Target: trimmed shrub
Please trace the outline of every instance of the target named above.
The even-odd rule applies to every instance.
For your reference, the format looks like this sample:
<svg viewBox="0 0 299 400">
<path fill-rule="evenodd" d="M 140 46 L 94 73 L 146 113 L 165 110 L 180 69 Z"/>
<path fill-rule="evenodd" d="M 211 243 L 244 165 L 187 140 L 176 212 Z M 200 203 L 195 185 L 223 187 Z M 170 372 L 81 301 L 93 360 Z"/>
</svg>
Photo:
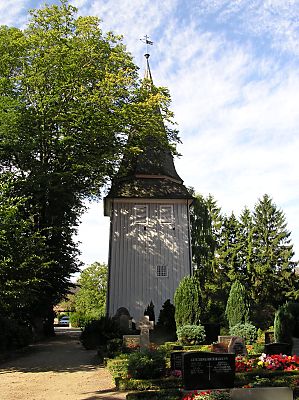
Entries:
<svg viewBox="0 0 299 400">
<path fill-rule="evenodd" d="M 118 325 L 111 319 L 103 316 L 100 320 L 95 320 L 90 322 L 85 325 L 84 329 L 81 334 L 80 339 L 83 346 L 87 349 L 95 349 L 101 346 L 106 345 L 107 341 L 111 339 L 118 338 L 121 336 L 120 334 Z"/>
<path fill-rule="evenodd" d="M 170 298 L 166 300 L 162 307 L 160 311 L 157 325 L 165 328 L 171 330 L 175 331 L 176 329 L 175 314 L 175 309 L 174 305 L 170 302 Z"/>
<path fill-rule="evenodd" d="M 257 330 L 256 328 L 253 324 L 249 323 L 239 324 L 241 323 L 238 324 L 230 328 L 230 335 L 241 337 L 244 339 L 247 344 L 251 344 L 254 343 L 257 337 Z"/>
<path fill-rule="evenodd" d="M 204 342 L 205 338 L 205 331 L 203 326 L 201 325 L 185 325 L 178 328 L 177 331 L 178 340 L 183 344 L 186 345 L 195 345 Z"/>
<path fill-rule="evenodd" d="M 135 379 L 145 379 L 160 378 L 165 372 L 166 365 L 164 353 L 161 351 L 152 351 L 145 349 L 144 350 L 130 354 L 128 360 L 128 370 L 129 376 Z"/>
<path fill-rule="evenodd" d="M 153 302 L 151 301 L 149 305 L 146 308 L 144 312 L 144 316 L 149 316 L 149 320 L 151 321 L 155 321 L 155 317 L 154 306 Z"/>
<path fill-rule="evenodd" d="M 289 309 L 288 304 L 289 303 L 287 303 L 278 308 L 278 309 L 275 315 L 274 324 L 274 333 L 275 341 L 277 342 L 288 343 L 292 344 L 292 335 L 294 328 L 294 318 Z"/>
<path fill-rule="evenodd" d="M 247 297 L 246 290 L 244 286 L 240 281 L 236 280 L 232 285 L 230 291 L 226 306 L 225 315 L 229 323 L 229 327 L 232 327 L 238 324 L 244 323 L 248 322 L 249 318 L 249 303 Z"/>
<path fill-rule="evenodd" d="M 186 276 L 181 281 L 178 287 L 175 292 L 174 298 L 175 312 L 175 316 L 176 326 L 179 327 L 185 325 L 195 325 L 199 324 L 201 313 L 201 302 L 202 298 L 200 286 L 199 281 L 195 276 L 190 277 Z"/>
</svg>

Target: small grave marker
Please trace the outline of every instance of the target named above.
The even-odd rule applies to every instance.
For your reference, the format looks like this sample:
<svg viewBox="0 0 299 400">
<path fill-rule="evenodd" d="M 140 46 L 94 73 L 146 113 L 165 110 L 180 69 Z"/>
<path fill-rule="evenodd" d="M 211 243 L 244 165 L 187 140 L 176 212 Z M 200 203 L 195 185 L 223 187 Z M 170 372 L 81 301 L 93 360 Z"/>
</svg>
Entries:
<svg viewBox="0 0 299 400">
<path fill-rule="evenodd" d="M 183 385 L 186 390 L 199 389 L 211 389 L 230 388 L 234 387 L 235 367 L 235 355 L 227 353 L 195 352 L 188 352 L 183 354 Z"/>
<path fill-rule="evenodd" d="M 170 355 L 170 361 L 171 369 L 172 371 L 179 370 L 177 371 L 182 371 L 183 365 L 183 356 L 184 352 L 182 351 L 175 351 L 177 352 L 172 352 Z"/>
<path fill-rule="evenodd" d="M 233 353 L 236 355 L 244 355 L 244 356 L 248 354 L 245 343 L 243 338 L 235 336 L 233 336 L 228 346 L 228 353 Z"/>
<path fill-rule="evenodd" d="M 140 335 L 123 335 L 123 346 L 129 349 L 136 349 L 140 347 Z"/>
<path fill-rule="evenodd" d="M 140 330 L 140 346 L 141 348 L 145 348 L 149 347 L 150 342 L 149 339 L 149 330 L 152 330 L 154 327 L 154 322 L 149 320 L 149 316 L 145 315 L 139 321 L 136 326 L 137 329 Z"/>
</svg>

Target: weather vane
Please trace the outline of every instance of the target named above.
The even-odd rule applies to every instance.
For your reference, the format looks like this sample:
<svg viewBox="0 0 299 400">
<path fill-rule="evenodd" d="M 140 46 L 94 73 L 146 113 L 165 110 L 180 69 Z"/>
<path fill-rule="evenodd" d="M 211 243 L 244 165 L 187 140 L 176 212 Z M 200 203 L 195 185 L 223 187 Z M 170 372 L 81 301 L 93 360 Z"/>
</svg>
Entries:
<svg viewBox="0 0 299 400">
<path fill-rule="evenodd" d="M 145 35 L 144 38 L 139 39 L 142 41 L 142 42 L 146 44 L 146 55 L 149 56 L 148 46 L 151 45 L 153 45 L 153 41 L 151 41 L 149 40 L 149 36 L 147 35 Z"/>
</svg>

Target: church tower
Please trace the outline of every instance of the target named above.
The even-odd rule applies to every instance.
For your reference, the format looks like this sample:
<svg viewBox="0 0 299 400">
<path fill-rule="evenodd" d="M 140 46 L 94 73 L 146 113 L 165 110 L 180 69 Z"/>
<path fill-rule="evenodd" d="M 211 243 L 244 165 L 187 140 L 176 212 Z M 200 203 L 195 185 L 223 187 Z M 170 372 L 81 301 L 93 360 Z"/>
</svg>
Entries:
<svg viewBox="0 0 299 400">
<path fill-rule="evenodd" d="M 136 321 L 142 317 L 145 309 L 152 301 L 155 308 L 156 320 L 163 305 L 168 298 L 172 303 L 175 291 L 183 277 L 191 275 L 191 248 L 189 218 L 189 208 L 192 201 L 192 197 L 175 169 L 173 157 L 169 150 L 158 148 L 155 144 L 155 138 L 148 135 L 145 147 L 141 153 L 124 157 L 117 176 L 113 179 L 111 188 L 104 202 L 104 215 L 110 217 L 109 270 L 108 285 L 107 314 L 111 317 L 115 315 L 118 309 L 124 307 Z M 150 54 L 145 54 L 146 62 L 145 81 L 152 83 L 151 73 L 148 60 Z M 165 129 L 162 124 L 161 135 L 165 135 Z"/>
</svg>

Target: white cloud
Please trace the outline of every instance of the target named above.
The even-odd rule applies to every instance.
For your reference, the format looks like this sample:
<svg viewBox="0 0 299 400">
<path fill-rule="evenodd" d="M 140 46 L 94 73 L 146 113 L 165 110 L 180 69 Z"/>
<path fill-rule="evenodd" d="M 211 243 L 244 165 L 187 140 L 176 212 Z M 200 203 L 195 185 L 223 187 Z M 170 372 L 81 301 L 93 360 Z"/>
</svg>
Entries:
<svg viewBox="0 0 299 400">
<path fill-rule="evenodd" d="M 103 31 L 111 30 L 125 35 L 125 43 L 142 69 L 145 48 L 139 39 L 147 33 L 155 43 L 151 50 L 151 67 L 155 83 L 169 87 L 173 102 L 173 106 L 183 142 L 178 148 L 184 157 L 176 161 L 178 172 L 188 185 L 205 195 L 212 193 L 225 213 L 230 213 L 233 209 L 237 215 L 246 204 L 251 210 L 259 197 L 266 193 L 273 197 L 274 202 L 285 211 L 298 257 L 299 251 L 299 198 L 298 157 L 299 141 L 298 137 L 299 117 L 298 101 L 299 83 L 299 72 L 297 56 L 299 52 L 299 0 L 263 0 L 184 0 L 151 1 L 147 0 L 74 0 L 73 4 L 77 6 L 80 14 L 97 15 L 103 20 Z M 101 204 L 96 204 L 83 218 L 79 238 L 82 242 L 83 260 L 88 264 L 94 261 L 107 261 L 108 254 L 109 224 L 108 218 L 103 218 Z M 0 13 L 6 21 L 23 18 L 22 13 L 29 1 L 10 1 L 5 3 L 0 1 Z"/>
</svg>

